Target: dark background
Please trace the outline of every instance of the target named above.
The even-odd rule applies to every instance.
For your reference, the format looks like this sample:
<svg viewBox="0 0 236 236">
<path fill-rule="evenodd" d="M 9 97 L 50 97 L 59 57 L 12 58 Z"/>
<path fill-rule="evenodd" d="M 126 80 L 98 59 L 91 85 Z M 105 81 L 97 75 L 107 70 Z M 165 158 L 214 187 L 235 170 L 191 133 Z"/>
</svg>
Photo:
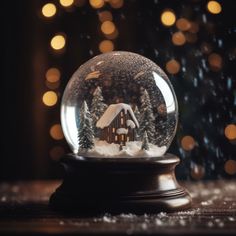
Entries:
<svg viewBox="0 0 236 236">
<path fill-rule="evenodd" d="M 206 8 L 207 1 L 193 0 L 184 1 L 156 0 L 145 1 L 137 0 L 124 1 L 123 7 L 116 9 L 112 8 L 108 3 L 101 9 L 93 9 L 86 0 L 81 7 L 74 6 L 65 10 L 56 0 L 52 1 L 58 8 L 57 14 L 51 19 L 45 19 L 41 14 L 41 7 L 49 1 L 35 0 L 21 1 L 6 1 L 2 7 L 3 25 L 1 30 L 4 41 L 2 46 L 4 53 L 2 59 L 4 72 L 1 78 L 3 97 L 1 112 L 2 119 L 0 180 L 7 180 L 56 178 L 60 175 L 56 161 L 63 152 L 70 152 L 65 139 L 55 140 L 49 134 L 50 127 L 54 124 L 60 123 L 60 99 L 67 82 L 75 70 L 88 59 L 100 53 L 98 46 L 105 37 L 100 30 L 101 23 L 98 18 L 98 13 L 105 9 L 112 12 L 114 22 L 119 32 L 118 37 L 113 40 L 116 50 L 132 51 L 148 57 L 165 70 L 173 85 L 179 102 L 180 118 L 177 134 L 169 151 L 181 157 L 182 162 L 177 171 L 180 178 L 196 180 L 200 179 L 233 178 L 236 172 L 236 140 L 227 138 L 224 133 L 227 125 L 236 123 L 236 84 L 235 80 L 236 36 L 236 17 L 235 0 L 218 1 L 222 7 L 222 12 L 216 15 L 209 13 Z M 160 19 L 161 13 L 168 8 L 172 9 L 175 13 L 177 19 L 184 17 L 200 26 L 198 31 L 190 35 L 195 37 L 194 42 L 187 42 L 181 46 L 174 45 L 171 40 L 171 36 L 178 30 L 175 25 L 168 27 L 163 26 Z M 45 106 L 42 101 L 42 96 L 48 89 L 45 84 L 45 73 L 49 67 L 58 67 L 61 72 L 60 86 L 54 90 L 58 94 L 59 100 L 55 106 L 49 107 Z M 63 32 L 66 36 L 67 41 L 65 51 L 61 53 L 55 53 L 50 46 L 50 40 L 57 32 Z M 172 59 L 178 60 L 181 67 L 178 73 L 173 75 L 166 70 L 166 63 Z M 216 53 L 221 56 L 222 62 L 220 68 L 210 67 L 209 60 L 210 53 Z M 194 145 L 190 150 L 184 149 L 181 141 L 186 135 L 193 137 Z M 203 46 L 206 42 L 210 47 L 212 52 L 204 52 Z M 52 155 L 50 151 L 55 147 L 59 147 L 60 152 Z"/>
</svg>

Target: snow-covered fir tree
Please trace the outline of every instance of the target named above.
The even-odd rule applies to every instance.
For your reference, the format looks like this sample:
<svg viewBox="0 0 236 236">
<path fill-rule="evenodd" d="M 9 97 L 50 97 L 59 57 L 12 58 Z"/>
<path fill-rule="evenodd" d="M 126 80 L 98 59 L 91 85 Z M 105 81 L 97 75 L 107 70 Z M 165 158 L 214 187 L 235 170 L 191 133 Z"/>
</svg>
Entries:
<svg viewBox="0 0 236 236">
<path fill-rule="evenodd" d="M 142 150 L 149 150 L 149 146 L 147 133 L 145 130 L 142 143 L 142 148 L 141 146 Z"/>
<path fill-rule="evenodd" d="M 81 108 L 80 113 L 80 123 L 78 131 L 78 138 L 79 148 L 79 152 L 85 152 L 90 149 L 94 146 L 94 133 L 92 125 L 92 120 L 90 112 L 87 105 L 86 101 L 84 101 Z"/>
<path fill-rule="evenodd" d="M 93 94 L 93 98 L 92 100 L 91 107 L 92 123 L 95 131 L 95 135 L 98 136 L 99 129 L 96 128 L 96 123 L 100 118 L 103 114 L 107 107 L 107 105 L 102 101 L 104 100 L 102 95 L 102 91 L 100 87 L 98 86 L 95 90 Z"/>
<path fill-rule="evenodd" d="M 146 89 L 142 92 L 141 100 L 140 115 L 141 113 L 140 122 L 140 134 L 142 138 L 146 130 L 147 134 L 150 143 L 155 144 L 155 131 L 156 133 L 155 126 L 155 118 L 153 114 L 153 110 L 150 99 L 149 95 Z"/>
<path fill-rule="evenodd" d="M 137 104 L 134 109 L 134 114 L 138 122 L 140 123 L 140 114 Z M 138 127 L 137 126 L 135 130 L 134 128 L 134 132 L 135 140 L 138 140 L 136 141 L 140 140 L 141 136 L 140 138 L 140 131 Z"/>
</svg>

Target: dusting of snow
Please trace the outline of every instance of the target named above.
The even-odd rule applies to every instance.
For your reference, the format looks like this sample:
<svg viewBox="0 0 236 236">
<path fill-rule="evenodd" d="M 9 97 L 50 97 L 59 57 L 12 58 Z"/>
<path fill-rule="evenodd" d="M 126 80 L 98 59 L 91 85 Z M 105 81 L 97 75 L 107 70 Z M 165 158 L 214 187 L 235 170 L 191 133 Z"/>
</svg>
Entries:
<svg viewBox="0 0 236 236">
<path fill-rule="evenodd" d="M 97 122 L 96 125 L 96 127 L 103 129 L 103 128 L 108 127 L 117 115 L 118 115 L 123 109 L 126 115 L 128 111 L 137 127 L 139 127 L 139 124 L 136 118 L 130 105 L 123 103 L 119 103 L 117 104 L 112 104 L 108 107 L 104 113 Z"/>
<path fill-rule="evenodd" d="M 124 128 L 118 128 L 116 131 L 116 133 L 120 135 L 121 134 L 128 134 L 128 129 Z"/>
<path fill-rule="evenodd" d="M 136 126 L 134 122 L 131 120 L 129 118 L 126 122 L 127 127 L 131 127 L 129 128 L 134 129 Z"/>
<path fill-rule="evenodd" d="M 84 156 L 89 157 L 106 157 L 110 158 L 121 157 L 127 158 L 125 157 L 158 157 L 163 155 L 166 151 L 166 146 L 159 147 L 155 145 L 150 143 L 149 146 L 149 150 L 143 150 L 141 149 L 142 145 L 142 142 L 138 141 L 132 141 L 126 142 L 126 144 L 120 151 L 120 146 L 119 144 L 111 143 L 111 144 L 104 141 L 99 140 L 95 140 L 93 148 L 84 153 L 80 153 Z"/>
</svg>

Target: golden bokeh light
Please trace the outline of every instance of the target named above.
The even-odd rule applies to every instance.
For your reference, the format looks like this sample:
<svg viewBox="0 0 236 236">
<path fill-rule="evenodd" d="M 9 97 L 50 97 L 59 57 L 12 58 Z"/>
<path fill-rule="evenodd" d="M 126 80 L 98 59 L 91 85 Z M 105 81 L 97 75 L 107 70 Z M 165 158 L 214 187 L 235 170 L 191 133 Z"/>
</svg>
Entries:
<svg viewBox="0 0 236 236">
<path fill-rule="evenodd" d="M 194 165 L 191 169 L 191 173 L 190 173 L 192 178 L 196 180 L 199 180 L 203 178 L 205 174 L 205 171 L 204 167 L 200 165 L 194 164 Z"/>
<path fill-rule="evenodd" d="M 43 16 L 48 18 L 53 17 L 56 13 L 57 10 L 55 5 L 51 3 L 49 3 L 45 4 L 42 8 L 42 12 Z"/>
<path fill-rule="evenodd" d="M 107 34 L 104 36 L 108 39 L 112 40 L 117 38 L 119 34 L 118 30 L 116 28 L 115 31 L 111 34 Z"/>
<path fill-rule="evenodd" d="M 122 7 L 124 3 L 124 0 L 109 0 L 109 4 L 110 4 L 112 8 L 117 9 Z"/>
<path fill-rule="evenodd" d="M 181 140 L 181 144 L 182 148 L 186 151 L 190 151 L 195 147 L 196 143 L 193 137 L 191 136 L 184 136 Z"/>
<path fill-rule="evenodd" d="M 113 22 L 111 21 L 106 21 L 102 23 L 101 26 L 101 31 L 105 34 L 109 35 L 115 32 L 116 28 Z"/>
<path fill-rule="evenodd" d="M 179 62 L 174 59 L 172 59 L 166 63 L 166 70 L 171 74 L 176 74 L 178 73 L 180 69 L 180 65 Z"/>
<path fill-rule="evenodd" d="M 216 71 L 216 72 L 222 69 L 222 62 L 223 64 L 222 58 L 219 54 L 213 53 L 209 55 L 208 60 L 210 67 L 212 71 Z"/>
<path fill-rule="evenodd" d="M 207 8 L 210 13 L 215 14 L 219 14 L 222 10 L 222 8 L 219 2 L 215 1 L 209 1 L 207 5 Z"/>
<path fill-rule="evenodd" d="M 47 70 L 46 74 L 46 78 L 48 82 L 53 83 L 54 83 L 60 80 L 61 73 L 60 73 L 59 69 L 55 68 L 51 68 Z"/>
<path fill-rule="evenodd" d="M 185 35 L 181 32 L 177 32 L 173 34 L 172 37 L 172 41 L 174 45 L 179 46 L 184 45 L 186 41 Z"/>
<path fill-rule="evenodd" d="M 99 13 L 98 12 L 99 19 L 101 22 L 110 21 L 114 20 L 113 19 L 113 17 L 110 11 L 103 11 Z"/>
<path fill-rule="evenodd" d="M 161 15 L 161 21 L 163 25 L 167 26 L 171 26 L 175 23 L 176 19 L 176 17 L 173 11 L 171 10 L 165 10 Z"/>
<path fill-rule="evenodd" d="M 236 174 L 236 161 L 234 160 L 230 160 L 226 161 L 226 162 L 224 166 L 225 172 L 230 175 L 232 175 Z"/>
<path fill-rule="evenodd" d="M 89 0 L 90 5 L 94 8 L 97 9 L 102 8 L 104 5 L 104 0 Z"/>
<path fill-rule="evenodd" d="M 60 124 L 57 124 L 53 125 L 50 129 L 50 135 L 53 139 L 58 140 L 60 140 L 64 138 L 63 132 Z"/>
<path fill-rule="evenodd" d="M 227 139 L 231 140 L 235 140 L 236 138 L 236 125 L 234 124 L 230 124 L 226 126 L 224 132 Z"/>
<path fill-rule="evenodd" d="M 49 154 L 52 159 L 52 160 L 57 161 L 65 154 L 65 151 L 63 147 L 59 146 L 57 146 L 53 147 L 50 151 Z"/>
<path fill-rule="evenodd" d="M 188 20 L 184 18 L 181 18 L 176 21 L 176 26 L 179 30 L 184 31 L 185 31 L 189 30 L 191 25 L 189 21 Z"/>
<path fill-rule="evenodd" d="M 114 50 L 114 45 L 112 41 L 108 40 L 104 40 L 99 44 L 99 48 L 100 52 L 104 53 L 109 52 Z"/>
<path fill-rule="evenodd" d="M 72 5 L 74 2 L 74 0 L 61 0 L 59 1 L 60 3 L 63 7 L 68 7 L 72 6 Z"/>
<path fill-rule="evenodd" d="M 60 50 L 64 48 L 66 43 L 66 40 L 64 36 L 60 34 L 56 35 L 52 38 L 50 43 L 52 48 L 55 50 Z"/>
<path fill-rule="evenodd" d="M 57 94 L 53 91 L 49 91 L 45 92 L 42 98 L 43 103 L 47 106 L 54 106 L 57 102 L 58 98 Z"/>
</svg>

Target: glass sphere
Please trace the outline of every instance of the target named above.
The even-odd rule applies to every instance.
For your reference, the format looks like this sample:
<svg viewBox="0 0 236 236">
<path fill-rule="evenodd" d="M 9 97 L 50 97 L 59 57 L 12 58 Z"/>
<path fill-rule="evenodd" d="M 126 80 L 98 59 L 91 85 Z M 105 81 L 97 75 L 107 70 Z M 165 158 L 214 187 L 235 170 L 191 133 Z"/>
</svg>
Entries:
<svg viewBox="0 0 236 236">
<path fill-rule="evenodd" d="M 172 86 L 166 74 L 152 61 L 140 55 L 131 52 L 115 51 L 96 56 L 79 67 L 70 80 L 67 85 L 62 99 L 61 112 L 61 118 L 62 126 L 65 137 L 73 152 L 80 156 L 106 158 L 118 157 L 122 158 L 147 157 L 156 157 L 164 155 L 171 143 L 176 131 L 178 116 L 178 109 L 177 100 Z"/>
</svg>

